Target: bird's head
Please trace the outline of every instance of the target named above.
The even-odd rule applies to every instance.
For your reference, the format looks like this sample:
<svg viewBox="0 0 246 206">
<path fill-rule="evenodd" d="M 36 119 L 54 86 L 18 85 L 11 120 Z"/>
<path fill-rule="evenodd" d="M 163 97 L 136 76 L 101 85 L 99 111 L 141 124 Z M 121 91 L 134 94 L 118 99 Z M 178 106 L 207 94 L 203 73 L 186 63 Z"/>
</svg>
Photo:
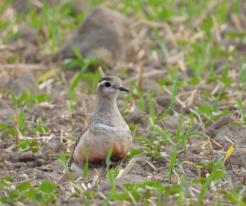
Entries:
<svg viewBox="0 0 246 206">
<path fill-rule="evenodd" d="M 115 76 L 106 76 L 100 79 L 102 80 L 99 81 L 97 86 L 98 96 L 103 97 L 110 98 L 117 97 L 120 92 L 129 92 L 129 90 L 122 86 L 122 82 L 121 79 Z"/>
</svg>

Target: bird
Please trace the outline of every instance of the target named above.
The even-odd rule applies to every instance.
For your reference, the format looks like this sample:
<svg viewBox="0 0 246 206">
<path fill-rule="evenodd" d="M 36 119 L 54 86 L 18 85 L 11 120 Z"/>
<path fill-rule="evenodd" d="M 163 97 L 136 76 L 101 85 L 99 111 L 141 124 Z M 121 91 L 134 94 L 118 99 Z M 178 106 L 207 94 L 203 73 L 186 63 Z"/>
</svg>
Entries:
<svg viewBox="0 0 246 206">
<path fill-rule="evenodd" d="M 93 113 L 89 120 L 88 126 L 82 133 L 78 138 L 76 142 L 68 163 L 68 168 L 72 171 L 81 171 L 86 162 L 90 165 L 97 165 L 101 163 L 107 159 L 110 153 L 112 162 L 118 162 L 126 157 L 131 147 L 132 143 L 132 135 L 128 125 L 122 116 L 118 108 L 117 102 L 117 98 L 121 92 L 129 92 L 129 90 L 122 86 L 122 80 L 116 76 L 103 76 L 99 81 L 97 85 L 97 103 Z"/>
</svg>

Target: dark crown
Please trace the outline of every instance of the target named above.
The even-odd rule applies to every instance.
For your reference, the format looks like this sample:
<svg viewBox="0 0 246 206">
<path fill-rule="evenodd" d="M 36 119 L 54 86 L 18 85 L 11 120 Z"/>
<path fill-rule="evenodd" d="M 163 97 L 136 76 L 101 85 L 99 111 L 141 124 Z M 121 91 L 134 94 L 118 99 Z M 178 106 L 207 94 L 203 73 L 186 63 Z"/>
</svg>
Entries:
<svg viewBox="0 0 246 206">
<path fill-rule="evenodd" d="M 121 79 L 116 76 L 104 76 L 106 77 L 102 77 L 99 81 L 98 83 L 102 82 L 103 81 L 108 81 L 113 82 L 118 85 L 121 85 L 122 82 Z"/>
</svg>

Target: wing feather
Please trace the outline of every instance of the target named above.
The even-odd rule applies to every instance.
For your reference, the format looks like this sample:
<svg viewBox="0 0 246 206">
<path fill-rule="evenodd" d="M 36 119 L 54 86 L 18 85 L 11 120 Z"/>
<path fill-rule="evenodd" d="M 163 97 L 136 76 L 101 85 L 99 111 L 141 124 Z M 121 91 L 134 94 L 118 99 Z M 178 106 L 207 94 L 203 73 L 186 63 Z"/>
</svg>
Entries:
<svg viewBox="0 0 246 206">
<path fill-rule="evenodd" d="M 76 148 L 79 143 L 82 136 L 88 129 L 88 127 L 82 131 L 76 141 L 74 146 L 70 157 L 68 161 L 68 168 L 71 168 L 71 166 L 74 160 L 73 158 L 74 154 L 74 152 Z"/>
</svg>

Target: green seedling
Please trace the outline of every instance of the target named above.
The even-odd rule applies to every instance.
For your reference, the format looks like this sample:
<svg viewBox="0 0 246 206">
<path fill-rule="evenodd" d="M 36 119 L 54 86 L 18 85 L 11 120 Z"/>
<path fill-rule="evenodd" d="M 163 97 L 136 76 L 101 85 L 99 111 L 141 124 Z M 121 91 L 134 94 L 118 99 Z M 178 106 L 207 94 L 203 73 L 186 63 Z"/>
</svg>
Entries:
<svg viewBox="0 0 246 206">
<path fill-rule="evenodd" d="M 87 177 L 89 173 L 89 167 L 88 158 L 86 158 L 86 160 L 83 166 L 83 177 Z"/>
<path fill-rule="evenodd" d="M 208 172 L 208 176 L 199 178 L 199 179 L 194 180 L 194 182 L 200 182 L 201 185 L 200 192 L 198 199 L 198 204 L 201 205 L 202 205 L 204 199 L 208 191 L 211 184 L 222 179 L 224 177 L 225 173 L 224 167 L 222 162 L 221 161 L 217 161 L 215 162 L 206 162 L 202 164 L 203 169 L 207 170 Z"/>
<path fill-rule="evenodd" d="M 43 134 L 48 132 L 48 128 L 45 126 L 44 122 L 40 119 L 38 119 L 34 126 L 35 127 L 30 128 L 33 132 L 35 134 L 40 134 L 38 135 Z"/>
<path fill-rule="evenodd" d="M 78 49 L 74 48 L 73 50 L 76 57 L 76 59 L 72 60 L 69 62 L 67 62 L 68 68 L 74 67 L 75 65 L 79 67 L 80 69 L 80 71 L 74 75 L 71 81 L 70 85 L 68 89 L 67 96 L 69 100 L 73 100 L 74 98 L 74 93 L 79 84 L 82 79 L 86 79 L 90 84 L 92 83 L 94 84 L 89 87 L 92 88 L 92 86 L 96 84 L 95 81 L 96 79 L 97 81 L 99 72 L 94 73 L 94 76 L 92 73 L 90 76 L 88 72 L 87 74 L 87 69 L 93 64 L 94 64 L 96 60 L 93 58 L 85 58 L 83 57 Z M 95 78 L 96 76 L 97 78 Z M 92 79 L 93 81 L 91 81 Z"/>
<path fill-rule="evenodd" d="M 145 105 L 143 93 L 142 93 L 136 83 L 137 82 L 131 82 L 131 92 L 134 99 L 136 100 L 138 108 L 142 111 L 145 111 Z"/>
<path fill-rule="evenodd" d="M 173 141 L 174 142 L 176 142 L 173 145 L 173 149 L 171 154 L 171 158 L 168 173 L 169 179 L 171 179 L 173 170 L 174 170 L 175 165 L 177 157 L 177 153 L 178 149 L 185 148 L 189 139 L 190 139 L 196 134 L 198 133 L 193 130 L 194 122 L 194 121 L 195 120 L 191 119 L 187 121 L 181 117 L 180 119 L 180 123 L 176 130 L 176 136 Z"/>
<path fill-rule="evenodd" d="M 233 204 L 240 206 L 245 206 L 246 204 L 245 188 L 241 189 L 242 190 L 238 189 L 234 189 L 229 191 L 225 191 L 221 193 L 224 195 L 225 199 L 226 199 L 232 203 Z"/>
<path fill-rule="evenodd" d="M 104 201 L 103 205 L 109 205 L 109 203 L 114 197 L 116 193 L 116 178 L 119 172 L 117 169 L 111 169 L 109 170 L 108 170 L 107 174 L 107 178 L 111 185 L 111 190 Z"/>
<path fill-rule="evenodd" d="M 45 102 L 50 100 L 50 97 L 46 94 L 38 93 L 40 94 L 31 94 L 33 93 L 26 91 L 28 92 L 23 92 L 22 94 L 18 95 L 16 95 L 12 93 L 11 96 L 12 104 L 16 107 L 14 108 L 28 107 L 33 106 L 35 104 L 42 103 L 40 102 Z"/>
<path fill-rule="evenodd" d="M 5 191 L 5 192 L 0 198 L 0 203 L 5 204 L 15 204 L 20 201 L 25 203 L 41 205 L 49 205 L 54 204 L 56 197 L 57 185 L 54 183 L 43 181 L 36 186 L 34 186 L 29 182 L 28 181 L 15 184 L 15 185 L 11 183 L 12 178 L 9 176 L 5 176 L 0 179 L 0 189 Z"/>
<path fill-rule="evenodd" d="M 246 124 L 246 109 L 244 103 L 242 99 L 237 99 L 236 105 L 239 110 L 241 120 L 245 123 L 243 124 Z"/>
<path fill-rule="evenodd" d="M 59 49 L 64 39 L 64 32 L 67 29 L 75 29 L 77 25 L 76 26 L 76 22 L 81 23 L 74 20 L 71 15 L 71 7 L 68 7 L 67 0 L 57 5 L 50 5 L 46 2 L 44 2 L 38 14 L 34 8 L 29 10 L 27 14 L 19 17 L 20 21 L 25 21 L 35 29 L 37 33 L 36 37 L 39 45 L 42 45 L 42 49 L 44 53 L 51 54 L 55 54 Z M 81 19 L 81 15 L 77 18 Z"/>
<path fill-rule="evenodd" d="M 240 82 L 244 84 L 246 83 L 246 64 L 243 64 L 240 70 L 239 77 Z"/>
</svg>

